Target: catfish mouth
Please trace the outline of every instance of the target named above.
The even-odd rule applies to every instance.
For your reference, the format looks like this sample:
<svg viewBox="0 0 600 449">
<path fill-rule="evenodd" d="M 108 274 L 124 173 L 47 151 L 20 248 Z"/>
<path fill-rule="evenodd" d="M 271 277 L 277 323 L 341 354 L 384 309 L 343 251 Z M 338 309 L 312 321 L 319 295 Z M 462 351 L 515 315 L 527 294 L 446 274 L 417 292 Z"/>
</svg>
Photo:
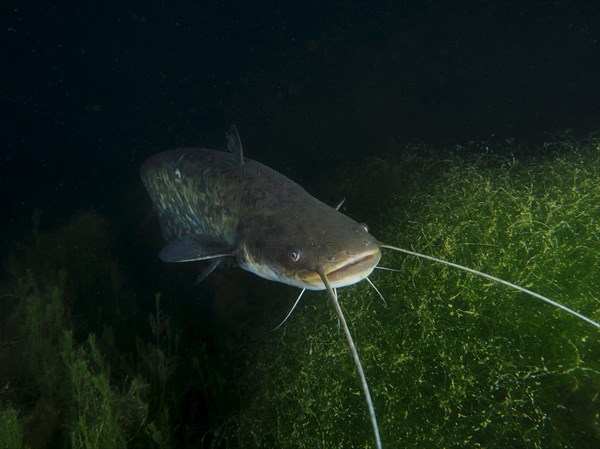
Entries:
<svg viewBox="0 0 600 449">
<path fill-rule="evenodd" d="M 373 270 L 380 260 L 381 254 L 378 247 L 377 249 L 367 254 L 363 254 L 356 258 L 347 259 L 340 264 L 324 267 L 325 274 L 332 287 L 341 287 L 354 284 L 366 278 Z M 325 287 L 319 274 L 315 271 L 308 271 L 299 275 L 299 278 L 305 283 L 310 284 L 305 288 L 324 289 Z"/>
<path fill-rule="evenodd" d="M 373 264 L 369 262 L 375 260 L 375 255 L 371 254 L 350 262 L 334 270 L 325 273 L 328 279 L 332 281 L 350 276 L 359 272 L 365 271 L 366 266 L 371 265 L 375 265 L 378 261 Z M 369 271 L 369 274 L 372 269 L 372 267 Z"/>
</svg>

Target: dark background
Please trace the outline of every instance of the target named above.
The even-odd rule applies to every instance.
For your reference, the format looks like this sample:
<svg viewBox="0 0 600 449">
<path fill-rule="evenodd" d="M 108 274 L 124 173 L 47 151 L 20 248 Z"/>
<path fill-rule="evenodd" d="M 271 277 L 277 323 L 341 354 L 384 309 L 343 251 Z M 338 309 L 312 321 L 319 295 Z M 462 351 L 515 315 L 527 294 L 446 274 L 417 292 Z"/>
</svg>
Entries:
<svg viewBox="0 0 600 449">
<path fill-rule="evenodd" d="M 219 356 L 228 357 L 233 351 L 217 345 L 227 326 L 236 331 L 247 324 L 252 309 L 258 316 L 279 303 L 271 318 L 261 321 L 275 325 L 285 314 L 297 291 L 236 270 L 236 283 L 230 273 L 215 273 L 200 287 L 193 285 L 197 264 L 165 265 L 155 257 L 162 244 L 156 221 L 147 219 L 151 206 L 139 178 L 139 165 L 151 154 L 181 146 L 225 147 L 225 131 L 234 121 L 238 126 L 246 155 L 276 169 L 315 193 L 336 179 L 336 169 L 352 163 L 355 167 L 373 157 L 391 158 L 410 142 L 420 141 L 436 149 L 467 147 L 469 141 L 526 142 L 531 145 L 511 148 L 525 156 L 539 144 L 568 129 L 576 139 L 600 128 L 600 1 L 505 1 L 491 2 L 401 1 L 175 2 L 147 0 L 124 2 L 11 2 L 0 5 L 1 58 L 0 87 L 0 253 L 20 251 L 14 243 L 38 230 L 51 232 L 84 210 L 95 210 L 110 223 L 116 256 L 127 278 L 131 307 L 121 314 L 100 292 L 76 302 L 72 313 L 81 334 L 99 333 L 107 321 L 122 330 L 148 334 L 148 312 L 154 312 L 154 293 L 163 292 L 163 307 L 193 355 L 207 341 Z M 209 410 L 197 412 L 201 398 L 182 395 L 179 426 L 208 419 Z M 325 201 L 334 205 L 343 194 L 336 193 Z M 222 366 L 246 366 L 233 360 Z M 372 224 L 373 216 L 355 217 Z M 202 417 L 188 413 L 187 405 Z M 135 340 L 122 338 L 121 345 Z"/>
<path fill-rule="evenodd" d="M 147 155 L 182 145 L 224 148 L 224 132 L 230 123 L 237 122 L 247 154 L 302 182 L 307 172 L 326 178 L 339 161 L 363 159 L 417 138 L 435 147 L 493 137 L 535 142 L 567 128 L 582 136 L 599 127 L 600 112 L 600 2 L 543 1 L 499 2 L 391 1 L 289 2 L 45 2 L 26 1 L 2 5 L 1 130 L 1 217 L 4 225 L 29 223 L 33 209 L 43 209 L 42 224 L 50 224 L 67 211 L 91 207 L 130 209 L 128 192 L 140 186 L 137 169 Z"/>
</svg>

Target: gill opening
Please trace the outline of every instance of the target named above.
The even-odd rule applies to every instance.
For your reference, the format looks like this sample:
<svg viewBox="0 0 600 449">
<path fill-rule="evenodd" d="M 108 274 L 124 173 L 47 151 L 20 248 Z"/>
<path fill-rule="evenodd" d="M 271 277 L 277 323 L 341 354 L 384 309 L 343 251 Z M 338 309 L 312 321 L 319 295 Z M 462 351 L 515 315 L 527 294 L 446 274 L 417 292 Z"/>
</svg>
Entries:
<svg viewBox="0 0 600 449">
<path fill-rule="evenodd" d="M 589 323 L 598 328 L 600 328 L 600 324 L 593 320 L 560 303 L 540 294 L 497 277 L 465 266 L 424 254 L 397 247 L 379 242 L 379 246 L 382 248 L 387 248 L 407 254 L 436 262 L 450 266 L 454 268 L 474 274 L 496 282 L 517 290 L 544 301 L 553 306 L 561 309 Z"/>
<path fill-rule="evenodd" d="M 375 439 L 377 448 L 382 449 L 382 445 L 378 426 L 374 408 L 370 392 L 365 374 L 355 345 L 353 339 L 346 321 L 338 301 L 337 292 L 331 286 L 324 272 L 322 267 L 318 267 L 318 272 L 326 288 L 328 295 L 340 322 L 354 361 L 354 363 L 360 379 L 361 388 L 366 399 L 369 416 Z"/>
</svg>

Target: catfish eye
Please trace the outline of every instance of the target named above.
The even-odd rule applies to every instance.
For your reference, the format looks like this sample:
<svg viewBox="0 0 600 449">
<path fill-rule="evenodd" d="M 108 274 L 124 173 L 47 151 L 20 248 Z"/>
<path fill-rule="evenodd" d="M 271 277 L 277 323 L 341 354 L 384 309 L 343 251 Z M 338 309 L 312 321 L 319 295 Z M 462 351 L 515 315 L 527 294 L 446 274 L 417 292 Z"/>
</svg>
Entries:
<svg viewBox="0 0 600 449">
<path fill-rule="evenodd" d="M 288 247 L 287 253 L 288 259 L 293 262 L 297 262 L 300 258 L 300 250 L 296 248 L 292 247 L 290 247 L 289 249 Z"/>
<path fill-rule="evenodd" d="M 368 228 L 367 224 L 363 223 L 358 224 L 363 228 L 365 232 L 368 232 Z"/>
</svg>

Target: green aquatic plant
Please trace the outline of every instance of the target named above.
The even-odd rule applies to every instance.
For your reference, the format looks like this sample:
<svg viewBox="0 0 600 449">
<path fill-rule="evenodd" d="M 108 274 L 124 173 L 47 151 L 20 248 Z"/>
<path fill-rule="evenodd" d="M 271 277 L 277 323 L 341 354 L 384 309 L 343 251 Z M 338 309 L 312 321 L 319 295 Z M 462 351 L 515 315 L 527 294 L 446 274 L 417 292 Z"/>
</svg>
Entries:
<svg viewBox="0 0 600 449">
<path fill-rule="evenodd" d="M 68 375 L 69 400 L 67 424 L 72 448 L 99 448 L 108 449 L 127 448 L 130 441 L 134 440 L 139 433 L 144 433 L 148 410 L 144 392 L 147 386 L 141 379 L 135 378 L 119 391 L 110 382 L 110 370 L 99 351 L 93 336 L 88 339 L 89 351 L 74 346 L 72 332 L 64 332 L 61 355 L 66 366 Z"/>
<path fill-rule="evenodd" d="M 12 408 L 2 411 L 2 425 L 5 429 L 2 434 L 6 447 L 20 447 L 18 441 L 26 441 L 34 448 L 47 447 L 53 441 L 69 438 L 72 448 L 124 448 L 140 432 L 144 433 L 148 407 L 145 391 L 147 386 L 141 378 L 136 377 L 117 388 L 111 380 L 110 368 L 105 362 L 97 346 L 93 335 L 89 336 L 87 349 L 73 342 L 73 330 L 68 330 L 70 323 L 65 317 L 65 304 L 60 286 L 46 289 L 31 285 L 24 296 L 13 318 L 17 321 L 16 343 L 1 355 L 8 379 L 2 392 L 3 398 L 20 403 L 23 411 L 20 421 Z"/>
<path fill-rule="evenodd" d="M 138 302 L 113 247 L 114 236 L 107 219 L 96 212 L 84 212 L 54 232 L 42 231 L 43 225 L 4 259 L 0 284 L 0 400 L 0 447 L 63 448 L 276 447 L 281 448 L 372 447 L 372 435 L 355 369 L 334 314 L 323 292 L 307 293 L 297 311 L 278 332 L 268 332 L 287 311 L 273 306 L 275 287 L 252 278 L 253 300 L 240 314 L 243 327 L 212 317 L 199 323 L 199 312 L 213 314 L 206 296 L 220 302 L 226 292 L 228 310 L 245 296 L 219 280 L 198 288 L 169 282 L 162 294 L 149 290 Z M 426 261 L 386 252 L 381 264 L 402 270 L 398 273 L 376 272 L 371 278 L 386 298 L 387 307 L 366 282 L 339 290 L 340 301 L 357 344 L 377 411 L 384 447 L 592 448 L 600 440 L 599 405 L 600 374 L 598 331 L 557 309 L 486 280 Z M 582 144 L 563 139 L 544 150 L 553 156 L 523 158 L 435 156 L 406 150 L 398 160 L 383 158 L 362 166 L 356 182 L 349 189 L 349 207 L 374 213 L 381 199 L 384 212 L 370 222 L 372 233 L 382 240 L 467 265 L 533 289 L 598 320 L 600 253 L 600 142 L 592 139 Z M 374 175 L 385 194 L 358 203 L 351 188 L 367 186 Z M 140 314 L 139 303 L 148 303 L 150 310 Z"/>
<path fill-rule="evenodd" d="M 340 299 L 353 333 L 371 387 L 384 447 L 593 448 L 600 442 L 598 415 L 600 408 L 600 344 L 596 328 L 542 302 L 492 282 L 424 260 L 386 253 L 381 261 L 383 266 L 401 269 L 400 273 L 376 272 L 371 278 L 387 300 L 387 308 L 366 283 L 340 290 Z M 440 177 L 424 180 L 409 193 L 411 199 L 385 213 L 386 228 L 370 230 L 381 240 L 465 265 L 504 278 L 557 300 L 597 321 L 600 317 L 600 142 L 594 138 L 582 143 L 567 142 L 545 148 L 546 155 L 520 159 L 488 155 L 477 158 L 446 157 Z M 352 361 L 324 295 L 312 294 L 279 333 L 258 338 L 253 349 L 252 368 L 243 384 L 245 406 L 235 420 L 237 431 L 228 439 L 229 447 L 330 448 L 372 447 L 370 430 Z"/>
<path fill-rule="evenodd" d="M 150 409 L 149 384 L 143 378 L 149 372 L 130 368 L 134 364 L 126 360 L 144 357 L 144 353 L 132 354 L 108 345 L 105 339 L 99 344 L 95 334 L 84 332 L 85 321 L 73 321 L 73 312 L 93 323 L 98 313 L 90 313 L 99 294 L 106 305 L 119 304 L 116 300 L 123 297 L 124 282 L 110 248 L 111 237 L 107 229 L 107 221 L 96 213 L 87 212 L 74 218 L 68 225 L 52 232 L 37 232 L 27 241 L 17 244 L 14 253 L 4 259 L 5 274 L 0 285 L 2 350 L 0 356 L 0 398 L 4 404 L 14 404 L 2 409 L 0 447 L 20 447 L 26 444 L 33 449 L 59 447 L 88 448 L 164 447 L 171 433 L 171 422 L 162 422 L 156 417 L 165 410 Z M 119 310 L 115 307 L 112 323 L 119 323 Z M 147 351 L 155 349 L 150 341 Z"/>
<path fill-rule="evenodd" d="M 168 448 L 173 446 L 173 433 L 170 429 L 172 421 L 171 412 L 174 400 L 173 396 L 175 376 L 177 345 L 178 336 L 172 332 L 169 319 L 160 308 L 161 294 L 155 294 L 155 312 L 149 314 L 149 323 L 154 341 L 147 341 L 138 336 L 136 340 L 137 355 L 142 366 L 141 370 L 147 379 L 150 389 L 149 396 L 153 409 L 157 411 L 154 421 L 150 425 L 150 432 L 153 442 L 160 448 Z"/>
<path fill-rule="evenodd" d="M 12 406 L 8 405 L 0 409 L 0 447 L 4 449 L 24 449 L 28 446 L 24 445 L 23 430 L 18 418 L 18 413 Z"/>
<path fill-rule="evenodd" d="M 68 325 L 68 315 L 60 286 L 39 287 L 25 271 L 24 276 L 18 279 L 12 294 L 4 296 L 4 305 L 8 313 L 3 317 L 2 324 L 3 349 L 0 353 L 1 382 L 0 398 L 13 404 L 20 410 L 20 418 L 25 441 L 34 448 L 44 447 L 52 438 L 59 425 L 58 413 L 64 404 L 63 380 L 65 372 L 60 359 L 59 347 L 64 327 Z M 59 277 L 64 280 L 64 274 Z"/>
</svg>

